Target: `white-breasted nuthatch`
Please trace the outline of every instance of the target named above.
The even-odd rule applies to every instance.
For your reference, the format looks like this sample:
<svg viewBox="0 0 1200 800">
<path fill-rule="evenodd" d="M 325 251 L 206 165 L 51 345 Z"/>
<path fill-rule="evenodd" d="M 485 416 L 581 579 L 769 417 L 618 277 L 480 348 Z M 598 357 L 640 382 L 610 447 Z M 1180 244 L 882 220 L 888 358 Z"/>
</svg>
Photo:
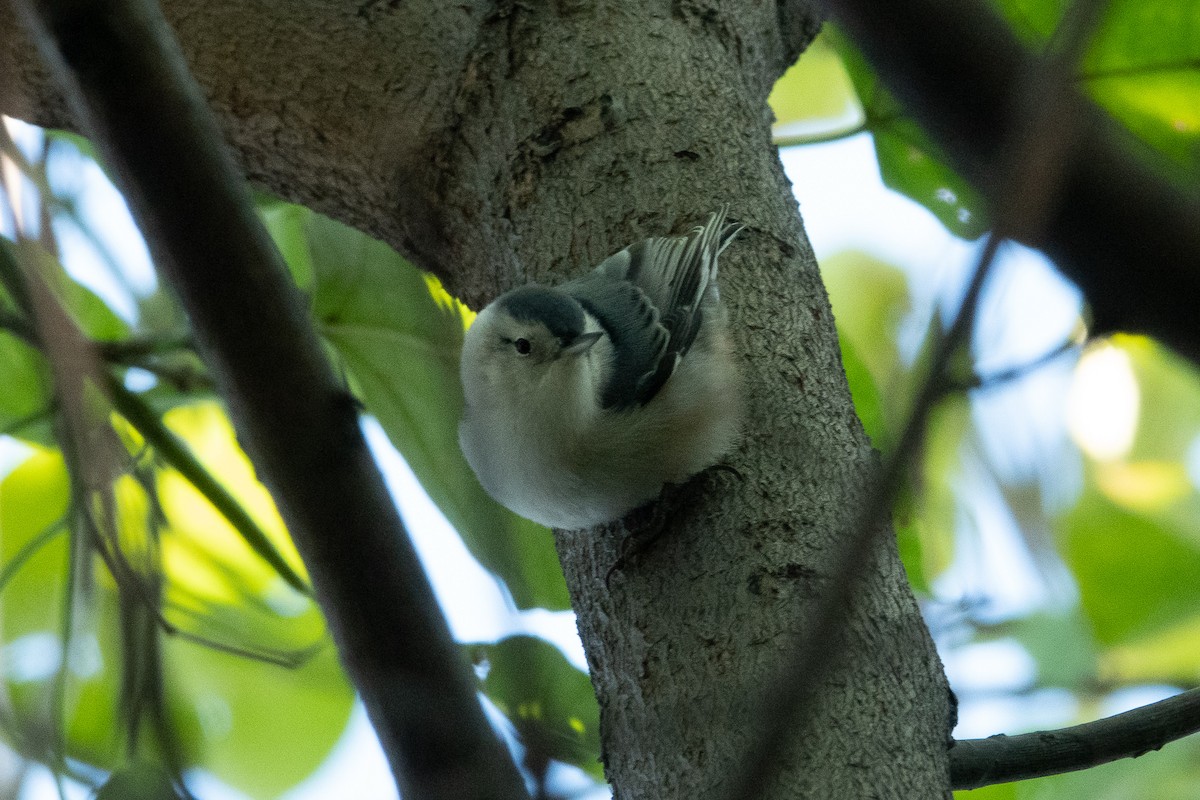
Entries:
<svg viewBox="0 0 1200 800">
<path fill-rule="evenodd" d="M 610 521 L 655 498 L 666 483 L 679 483 L 715 463 L 737 439 L 741 416 L 740 382 L 717 284 L 717 258 L 743 226 L 727 223 L 724 209 L 685 236 L 646 239 L 610 256 L 586 276 L 553 288 L 535 284 L 508 291 L 482 310 L 466 334 L 460 367 L 466 405 L 459 431 L 460 448 L 488 494 L 515 513 L 547 526 L 574 530 Z"/>
</svg>

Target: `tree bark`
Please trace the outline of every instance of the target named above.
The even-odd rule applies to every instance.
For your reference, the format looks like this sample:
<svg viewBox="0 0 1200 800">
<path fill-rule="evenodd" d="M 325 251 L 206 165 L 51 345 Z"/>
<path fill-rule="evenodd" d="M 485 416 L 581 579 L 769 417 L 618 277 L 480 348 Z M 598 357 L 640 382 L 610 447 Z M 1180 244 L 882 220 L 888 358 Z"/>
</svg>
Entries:
<svg viewBox="0 0 1200 800">
<path fill-rule="evenodd" d="M 660 2 L 402 3 L 173 2 L 165 9 L 237 155 L 252 180 L 387 240 L 474 305 L 526 280 L 558 281 L 581 272 L 631 240 L 686 228 L 723 203 L 748 228 L 722 258 L 722 285 L 744 363 L 748 422 L 743 444 L 729 459 L 741 476 L 712 473 L 667 496 L 668 531 L 649 553 L 604 583 L 621 543 L 621 529 L 558 534 L 557 541 L 599 698 L 606 771 L 619 798 L 714 798 L 745 753 L 762 695 L 792 642 L 810 624 L 804 610 L 827 580 L 842 533 L 860 504 L 877 462 L 852 408 L 828 301 L 770 136 L 769 89 L 817 30 L 807 3 Z M 864 589 L 846 611 L 843 652 L 823 686 L 808 737 L 791 746 L 769 798 L 945 797 L 948 793 L 949 696 L 938 658 L 907 584 L 890 531 L 880 530 Z M 44 125 L 72 125 L 7 16 L 0 12 L 0 110 Z"/>
</svg>

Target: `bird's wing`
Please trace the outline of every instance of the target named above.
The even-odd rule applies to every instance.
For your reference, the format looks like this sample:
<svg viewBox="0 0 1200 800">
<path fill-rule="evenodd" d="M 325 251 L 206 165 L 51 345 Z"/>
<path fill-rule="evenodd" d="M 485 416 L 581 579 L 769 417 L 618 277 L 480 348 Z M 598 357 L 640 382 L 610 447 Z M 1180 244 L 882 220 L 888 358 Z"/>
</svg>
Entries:
<svg viewBox="0 0 1200 800">
<path fill-rule="evenodd" d="M 589 275 L 562 286 L 562 290 L 575 298 L 602 326 L 612 342 L 614 362 L 601 389 L 601 405 L 606 408 L 624 410 L 647 402 L 657 390 L 647 393 L 644 388 L 648 376 L 656 373 L 660 368 L 669 344 L 669 332 L 661 323 L 659 311 L 640 287 L 627 280 L 614 280 L 592 271 Z"/>
<path fill-rule="evenodd" d="M 596 317 L 612 339 L 615 355 L 614 367 L 603 389 L 601 402 L 606 408 L 624 409 L 649 402 L 669 379 L 679 358 L 683 357 L 694 342 L 703 321 L 703 301 L 710 286 L 715 290 L 718 256 L 742 227 L 725 223 L 727 208 L 712 214 L 706 224 L 684 236 L 651 238 L 637 243 L 609 257 L 590 274 L 562 287 Z"/>
</svg>

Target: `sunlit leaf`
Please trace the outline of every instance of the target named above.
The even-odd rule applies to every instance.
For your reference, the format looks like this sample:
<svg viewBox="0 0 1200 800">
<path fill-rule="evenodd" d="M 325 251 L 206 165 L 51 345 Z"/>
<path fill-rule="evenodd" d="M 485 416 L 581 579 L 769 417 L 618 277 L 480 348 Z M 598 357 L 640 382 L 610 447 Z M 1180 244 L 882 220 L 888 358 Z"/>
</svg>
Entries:
<svg viewBox="0 0 1200 800">
<path fill-rule="evenodd" d="M 1200 613 L 1200 549 L 1161 520 L 1127 511 L 1096 492 L 1089 492 L 1061 519 L 1059 529 L 1064 555 L 1075 576 L 1079 588 L 1081 607 L 1092 625 L 1097 639 L 1105 645 L 1115 645 L 1171 627 Z"/>
<path fill-rule="evenodd" d="M 1193 181 L 1200 176 L 1200 11 L 1192 0 L 1115 0 L 1110 4 L 1102 26 L 1094 37 L 1081 71 L 1089 91 L 1100 103 L 1142 140 L 1183 168 Z"/>
<path fill-rule="evenodd" d="M 356 391 L 475 556 L 486 567 L 503 579 L 519 607 L 568 608 L 565 584 L 548 531 L 505 510 L 484 493 L 458 447 L 457 432 L 463 402 L 457 369 L 464 328 L 463 307 L 431 292 L 427 278 L 387 246 L 322 216 L 313 215 L 307 224 L 314 272 L 313 305 L 322 334 L 336 349 L 351 372 Z"/>
<path fill-rule="evenodd" d="M 0 556 L 5 567 L 46 530 L 62 529 L 65 534 L 48 541 L 28 558 L 10 580 L 0 598 L 3 623 L 0 627 L 6 644 L 34 632 L 57 632 L 66 565 L 65 517 L 69 500 L 68 478 L 61 455 L 55 450 L 34 448 L 30 456 L 0 482 Z M 12 667 L 11 658 L 6 658 L 8 668 Z"/>
<path fill-rule="evenodd" d="M 1098 488 L 1111 500 L 1132 511 L 1153 514 L 1163 512 L 1196 490 L 1189 479 L 1185 465 L 1181 462 L 1161 461 L 1147 461 L 1102 463 L 1097 465 L 1094 474 Z"/>
<path fill-rule="evenodd" d="M 0 431 L 23 438 L 30 439 L 32 424 L 37 421 L 38 415 L 48 411 L 51 401 L 51 387 L 48 366 L 41 354 L 22 339 L 8 332 L 0 331 L 0 390 Z M 39 438 L 43 438 L 47 432 L 43 426 Z"/>
<path fill-rule="evenodd" d="M 525 747 L 540 755 L 577 766 L 598 779 L 604 777 L 600 763 L 599 711 L 589 677 L 571 665 L 557 648 L 545 641 L 534 637 L 519 635 L 509 637 L 497 643 L 470 646 L 474 659 L 487 672 L 481 687 L 484 694 L 509 718 Z"/>
<path fill-rule="evenodd" d="M 1012 783 L 990 785 L 976 790 L 967 790 L 954 792 L 954 800 L 1017 800 L 1019 784 Z"/>
<path fill-rule="evenodd" d="M 776 138 L 797 135 L 802 136 L 846 129 L 861 120 L 861 111 L 853 88 L 838 53 L 822 34 L 804 52 L 799 59 L 776 83 L 768 99 L 776 120 L 774 131 Z"/>
<path fill-rule="evenodd" d="M 227 783 L 255 797 L 275 797 L 315 771 L 345 730 L 354 699 L 315 605 L 291 590 L 256 556 L 216 511 L 174 472 L 166 470 L 156 486 L 163 516 L 155 536 L 161 543 L 165 596 L 163 615 L 181 634 L 162 632 L 167 710 L 186 764 L 201 764 Z M 93 645 L 96 667 L 75 677 L 70 686 L 70 744 L 73 754 L 94 764 L 111 765 L 122 753 L 122 727 L 117 706 L 117 684 L 127 652 L 120 639 L 118 591 L 133 603 L 145 603 L 149 594 L 97 567 Z M 290 558 L 297 558 L 265 489 L 255 480 L 250 464 L 238 447 L 227 419 L 216 404 L 205 403 L 168 412 L 166 421 L 229 486 Z M 117 514 L 110 527 L 122 545 L 122 553 L 135 564 L 149 537 L 150 499 L 141 484 L 128 477 L 118 479 L 113 496 Z M 297 663 L 289 668 L 262 659 L 290 657 Z"/>
<path fill-rule="evenodd" d="M 1140 336 L 1118 335 L 1108 341 L 1129 356 L 1137 381 L 1141 397 L 1141 416 L 1131 454 L 1132 459 L 1163 460 L 1181 460 L 1186 458 L 1192 437 L 1200 432 L 1200 405 L 1195 400 L 1200 397 L 1200 372 L 1194 364 L 1183 359 L 1168 349 L 1145 337 Z"/>
<path fill-rule="evenodd" d="M 292 273 L 293 280 L 303 290 L 310 290 L 312 282 L 312 265 L 306 233 L 308 222 L 313 213 L 306 207 L 281 201 L 260 192 L 256 197 L 256 204 L 259 215 Z"/>
<path fill-rule="evenodd" d="M 1100 656 L 1100 677 L 1104 680 L 1119 683 L 1172 683 L 1183 686 L 1200 685 L 1200 648 L 1196 647 L 1200 639 L 1200 614 L 1166 629 L 1107 650 Z"/>
<path fill-rule="evenodd" d="M 231 602 L 236 600 L 226 576 L 227 570 L 234 569 L 240 582 L 258 592 L 264 592 L 281 581 L 276 571 L 252 552 L 240 534 L 195 487 L 174 469 L 164 469 L 158 473 L 159 498 L 174 536 L 164 539 L 164 553 L 168 570 L 189 586 L 190 590 L 209 600 Z M 207 470 L 217 478 L 249 514 L 292 569 L 305 576 L 304 568 L 267 489 L 258 481 L 251 462 L 238 445 L 232 426 L 219 406 L 211 401 L 173 409 L 164 416 L 164 424 L 181 437 Z"/>
</svg>

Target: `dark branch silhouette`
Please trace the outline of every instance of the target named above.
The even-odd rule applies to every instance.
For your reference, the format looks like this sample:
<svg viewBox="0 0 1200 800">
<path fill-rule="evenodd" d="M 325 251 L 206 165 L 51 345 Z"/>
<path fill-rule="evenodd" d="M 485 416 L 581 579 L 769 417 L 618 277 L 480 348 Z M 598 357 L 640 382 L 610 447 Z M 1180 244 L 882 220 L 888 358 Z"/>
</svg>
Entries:
<svg viewBox="0 0 1200 800">
<path fill-rule="evenodd" d="M 246 449 L 272 492 L 306 565 L 348 673 L 360 693 L 405 797 L 447 800 L 526 797 L 520 775 L 482 713 L 467 666 L 454 645 L 393 504 L 362 437 L 353 402 L 327 364 L 301 298 L 253 210 L 246 185 L 222 145 L 222 137 L 157 7 L 148 0 L 20 0 L 16 5 L 62 89 L 111 168 L 163 272 L 180 295 Z"/>
<path fill-rule="evenodd" d="M 1019 239 L 1046 252 L 1087 297 L 1093 313 L 1092 333 L 1122 330 L 1152 334 L 1194 361 L 1200 360 L 1200 329 L 1194 322 L 1200 302 L 1200 195 L 1173 182 L 1154 154 L 1075 88 L 1062 101 L 1079 117 L 1078 139 L 1060 167 L 1064 183 L 1037 232 Z M 864 53 L 883 81 L 994 209 L 1006 202 L 999 179 L 1011 134 L 1032 110 L 1019 93 L 1024 77 L 1036 68 L 1038 55 L 1026 48 L 984 0 L 827 0 L 833 18 Z"/>
<path fill-rule="evenodd" d="M 1134 758 L 1159 749 L 1166 744 L 1200 730 L 1200 689 L 1193 689 L 1161 701 L 1097 721 L 1052 731 L 1042 731 L 1014 736 L 997 735 L 989 738 L 956 741 L 951 751 L 951 783 L 953 789 L 971 789 L 993 784 L 1046 776 L 1093 767 L 1123 758 Z"/>
</svg>

